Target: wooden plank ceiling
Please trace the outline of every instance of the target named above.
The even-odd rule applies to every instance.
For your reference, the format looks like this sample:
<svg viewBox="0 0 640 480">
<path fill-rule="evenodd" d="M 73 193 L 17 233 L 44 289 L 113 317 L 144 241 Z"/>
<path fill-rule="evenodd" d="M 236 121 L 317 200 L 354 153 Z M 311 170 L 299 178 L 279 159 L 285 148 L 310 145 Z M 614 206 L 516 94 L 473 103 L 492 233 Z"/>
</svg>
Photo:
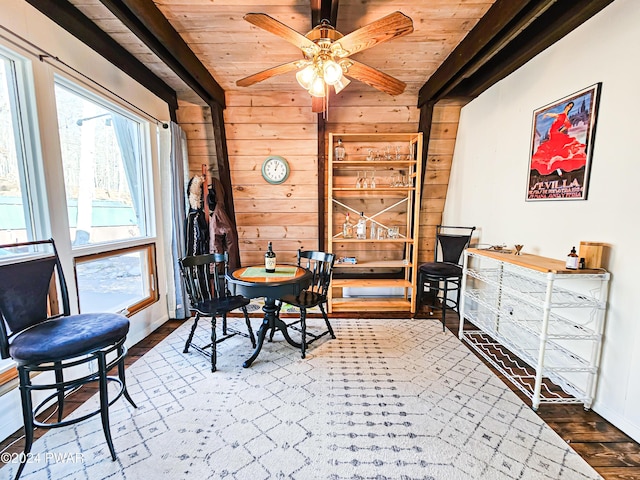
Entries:
<svg viewBox="0 0 640 480">
<path fill-rule="evenodd" d="M 243 20 L 245 14 L 251 12 L 265 13 L 303 34 L 311 30 L 312 10 L 309 0 L 277 0 L 269 2 L 256 0 L 155 0 L 155 4 L 205 67 L 225 91 L 281 92 L 299 89 L 294 72 L 277 76 L 249 87 L 236 87 L 236 80 L 277 65 L 301 58 L 301 51 L 286 41 Z M 407 84 L 406 93 L 417 100 L 420 89 L 447 57 L 490 8 L 495 0 L 432 0 L 425 2 L 406 0 L 340 0 L 336 28 L 344 35 L 397 10 L 413 19 L 414 33 L 376 46 L 353 56 L 353 58 L 401 80 Z M 99 0 L 69 0 L 73 5 L 136 57 L 177 92 L 179 99 L 202 104 L 201 99 L 125 25 Z M 354 80 L 348 87 L 351 91 L 369 91 L 373 88 Z"/>
</svg>

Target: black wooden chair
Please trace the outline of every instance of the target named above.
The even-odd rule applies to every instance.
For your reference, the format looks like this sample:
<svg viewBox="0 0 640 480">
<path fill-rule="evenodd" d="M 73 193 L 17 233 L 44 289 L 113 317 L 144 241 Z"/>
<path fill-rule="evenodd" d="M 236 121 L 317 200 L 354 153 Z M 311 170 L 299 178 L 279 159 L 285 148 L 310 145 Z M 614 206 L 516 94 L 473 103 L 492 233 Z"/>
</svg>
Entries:
<svg viewBox="0 0 640 480">
<path fill-rule="evenodd" d="M 0 265 L 0 352 L 2 359 L 12 358 L 17 365 L 25 434 L 25 445 L 15 479 L 19 478 L 24 468 L 34 440 L 34 428 L 57 428 L 77 423 L 100 413 L 105 436 L 113 461 L 116 457 L 109 425 L 109 406 L 123 395 L 136 408 L 126 389 L 124 360 L 127 352 L 124 344 L 129 328 L 129 320 L 121 315 L 110 313 L 98 313 L 71 315 L 67 287 L 54 242 L 51 238 L 46 241 L 36 241 L 0 246 L 0 250 L 15 254 L 15 262 Z M 98 409 L 76 418 L 63 420 L 65 397 L 81 386 L 90 382 L 98 382 L 100 405 Z M 36 418 L 54 399 L 57 405 L 57 421 L 41 422 Z M 33 391 L 53 392 L 34 408 L 32 396 Z M 111 380 L 120 387 L 109 400 L 108 384 Z M 77 379 L 78 366 L 82 366 L 92 372 Z M 74 367 L 75 376 L 65 380 L 66 370 Z M 44 373 L 34 385 L 31 380 L 32 373 Z M 107 374 L 113 367 L 117 367 L 118 377 Z M 49 372 L 53 372 L 54 378 L 47 382 Z"/>
<path fill-rule="evenodd" d="M 300 308 L 300 318 L 286 325 L 301 332 L 301 357 L 305 358 L 307 346 L 328 333 L 334 340 L 336 338 L 324 307 L 327 303 L 327 295 L 330 284 L 335 258 L 334 254 L 316 251 L 304 251 L 298 250 L 298 265 L 311 271 L 313 276 L 311 286 L 297 295 L 288 295 L 281 298 L 280 301 Z M 327 329 L 322 332 L 307 332 L 306 317 L 306 310 L 319 305 Z M 274 333 L 272 329 L 271 340 Z M 306 339 L 311 336 L 311 340 Z"/>
<path fill-rule="evenodd" d="M 460 300 L 460 287 L 462 276 L 461 256 L 463 252 L 469 245 L 475 227 L 459 227 L 438 225 L 436 229 L 436 240 L 434 248 L 434 262 L 422 263 L 418 270 L 417 299 L 416 312 L 419 312 L 424 302 L 424 297 L 428 295 L 430 302 L 430 315 L 435 310 L 441 310 L 441 319 L 444 332 L 445 326 L 445 316 L 447 308 L 457 311 Z M 449 298 L 450 291 L 456 293 L 456 299 Z"/>
<path fill-rule="evenodd" d="M 187 353 L 190 346 L 204 355 L 210 355 L 212 372 L 216 372 L 216 344 L 236 335 L 240 335 L 250 338 L 253 347 L 256 348 L 256 342 L 246 307 L 251 301 L 242 295 L 231 296 L 228 288 L 226 276 L 228 272 L 228 252 L 183 257 L 179 262 L 182 275 L 191 304 L 190 308 L 195 314 L 194 322 L 188 338 L 185 344 L 184 353 Z M 200 317 L 211 317 L 211 343 L 201 347 L 192 343 L 194 334 Z M 240 308 L 243 312 L 248 334 L 227 326 L 227 313 Z M 219 314 L 222 318 L 222 337 L 217 339 L 216 328 L 216 318 Z"/>
</svg>

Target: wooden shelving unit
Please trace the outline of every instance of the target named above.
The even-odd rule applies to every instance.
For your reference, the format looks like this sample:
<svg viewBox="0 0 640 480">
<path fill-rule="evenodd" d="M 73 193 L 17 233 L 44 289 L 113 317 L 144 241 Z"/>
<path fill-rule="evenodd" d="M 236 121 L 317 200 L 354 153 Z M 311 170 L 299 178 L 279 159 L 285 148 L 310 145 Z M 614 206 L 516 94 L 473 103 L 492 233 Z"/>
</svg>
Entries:
<svg viewBox="0 0 640 480">
<path fill-rule="evenodd" d="M 420 183 L 422 150 L 422 133 L 375 134 L 347 134 L 329 133 L 328 208 L 328 250 L 338 257 L 356 257 L 357 264 L 336 263 L 329 296 L 329 312 L 380 311 L 404 311 L 414 313 L 416 302 L 412 293 L 415 289 L 417 277 L 416 261 L 418 248 Z M 342 228 L 348 211 L 355 226 L 362 211 L 367 221 L 366 239 L 344 238 Z M 370 232 L 372 221 L 385 231 L 390 227 L 399 227 L 400 238 L 371 239 Z M 359 172 L 366 172 L 369 183 L 373 175 L 376 180 L 376 187 L 359 188 L 355 186 Z M 344 160 L 335 160 L 334 153 L 338 138 L 342 140 L 347 153 Z M 393 186 L 392 177 L 405 179 L 402 186 Z M 368 160 L 372 153 L 378 152 L 377 159 Z M 354 288 L 359 293 L 351 294 Z"/>
</svg>

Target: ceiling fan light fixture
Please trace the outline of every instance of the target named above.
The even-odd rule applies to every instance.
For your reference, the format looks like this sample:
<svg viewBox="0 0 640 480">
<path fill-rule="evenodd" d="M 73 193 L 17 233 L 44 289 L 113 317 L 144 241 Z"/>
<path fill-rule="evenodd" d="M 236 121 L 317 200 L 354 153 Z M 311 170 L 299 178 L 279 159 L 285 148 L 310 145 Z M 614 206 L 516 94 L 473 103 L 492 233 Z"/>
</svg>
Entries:
<svg viewBox="0 0 640 480">
<path fill-rule="evenodd" d="M 311 95 L 315 97 L 324 97 L 326 88 L 325 87 L 325 83 L 321 76 L 316 76 L 308 90 Z"/>
<path fill-rule="evenodd" d="M 342 67 L 337 63 L 330 59 L 325 61 L 323 65 L 323 74 L 324 80 L 328 85 L 333 85 L 340 81 L 342 77 Z"/>
<path fill-rule="evenodd" d="M 309 65 L 304 68 L 296 73 L 296 78 L 299 84 L 305 89 L 309 90 L 311 87 L 314 81 L 317 77 L 316 70 L 313 65 Z"/>
<path fill-rule="evenodd" d="M 351 83 L 351 81 L 347 78 L 343 76 L 333 85 L 336 94 L 339 94 L 345 87 Z"/>
</svg>

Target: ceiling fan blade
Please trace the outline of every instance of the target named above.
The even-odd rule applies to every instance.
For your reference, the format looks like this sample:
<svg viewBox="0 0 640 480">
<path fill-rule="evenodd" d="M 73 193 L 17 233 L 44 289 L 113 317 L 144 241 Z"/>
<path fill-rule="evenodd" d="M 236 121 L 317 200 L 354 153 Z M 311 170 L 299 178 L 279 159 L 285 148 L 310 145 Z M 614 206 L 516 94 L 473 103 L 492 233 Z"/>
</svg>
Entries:
<svg viewBox="0 0 640 480">
<path fill-rule="evenodd" d="M 405 83 L 380 71 L 359 62 L 349 59 L 352 64 L 347 71 L 346 76 L 351 77 L 375 88 L 391 95 L 398 95 L 404 92 L 406 85 Z"/>
<path fill-rule="evenodd" d="M 294 61 L 292 62 L 286 63 L 257 73 L 241 79 L 236 82 L 236 86 L 246 87 L 265 80 L 277 75 L 283 74 L 298 69 L 298 65 L 299 61 Z"/>
<path fill-rule="evenodd" d="M 412 19 L 400 12 L 395 12 L 358 29 L 344 36 L 337 41 L 347 54 L 339 56 L 348 56 L 389 40 L 400 37 L 413 32 L 413 24 Z"/>
<path fill-rule="evenodd" d="M 324 99 L 320 97 L 316 97 L 312 96 L 312 112 L 316 113 L 320 113 L 324 111 Z"/>
<path fill-rule="evenodd" d="M 300 33 L 268 15 L 261 13 L 247 13 L 243 18 L 248 22 L 254 25 L 278 36 L 291 43 L 304 51 L 310 49 L 314 51 L 318 48 L 315 43 L 310 40 Z"/>
</svg>

